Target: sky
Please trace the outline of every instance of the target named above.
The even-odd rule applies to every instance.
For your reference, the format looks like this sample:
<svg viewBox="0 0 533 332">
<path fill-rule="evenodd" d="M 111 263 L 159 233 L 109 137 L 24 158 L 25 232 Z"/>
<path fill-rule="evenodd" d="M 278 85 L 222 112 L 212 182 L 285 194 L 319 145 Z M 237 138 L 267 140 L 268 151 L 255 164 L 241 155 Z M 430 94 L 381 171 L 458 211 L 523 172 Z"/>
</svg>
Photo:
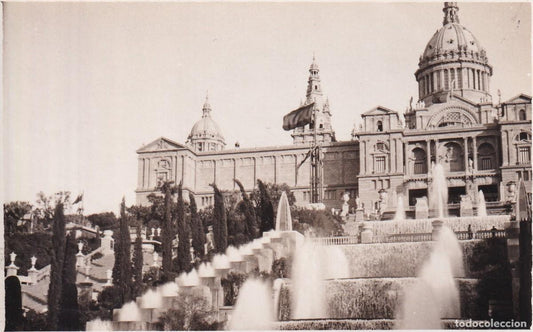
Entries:
<svg viewBox="0 0 533 332">
<path fill-rule="evenodd" d="M 24 200 L 33 203 L 39 190 L 49 195 L 66 189 L 77 195 L 83 191 L 85 213 L 117 211 L 123 195 L 128 205 L 134 204 L 137 178 L 137 149 L 162 136 L 184 144 L 195 121 L 199 120 L 207 90 L 214 120 L 219 124 L 229 148 L 238 141 L 242 147 L 292 145 L 290 133 L 282 130 L 282 116 L 298 106 L 305 97 L 309 67 L 314 53 L 319 66 L 323 90 L 330 102 L 333 126 L 338 140 L 348 140 L 354 124 L 360 123 L 360 114 L 378 105 L 403 113 L 412 95 L 417 100 L 417 85 L 414 75 L 419 58 L 431 36 L 443 25 L 442 3 L 358 3 L 282 2 L 260 3 L 239 2 L 227 3 L 4 3 L 2 150 L 2 184 L 4 201 Z M 502 101 L 524 92 L 531 95 L 531 10 L 529 2 L 517 3 L 459 3 L 459 19 L 477 38 L 485 49 L 494 69 L 491 85 L 493 100 L 498 101 L 497 90 L 501 90 Z"/>
</svg>

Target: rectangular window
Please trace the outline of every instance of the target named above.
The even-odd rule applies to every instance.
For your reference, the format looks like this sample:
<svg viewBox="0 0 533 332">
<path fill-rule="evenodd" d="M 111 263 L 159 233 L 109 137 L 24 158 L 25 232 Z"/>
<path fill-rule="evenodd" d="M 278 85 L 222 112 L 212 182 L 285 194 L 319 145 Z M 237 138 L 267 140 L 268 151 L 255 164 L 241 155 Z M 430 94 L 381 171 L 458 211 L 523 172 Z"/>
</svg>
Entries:
<svg viewBox="0 0 533 332">
<path fill-rule="evenodd" d="M 528 171 L 525 171 L 523 177 L 524 177 L 524 181 L 529 181 L 530 178 L 529 173 Z"/>
<path fill-rule="evenodd" d="M 445 90 L 449 90 L 449 75 L 448 70 L 444 70 L 444 84 Z"/>
<path fill-rule="evenodd" d="M 458 88 L 456 89 L 462 89 L 463 87 L 463 78 L 462 71 L 463 70 L 459 69 L 457 71 L 457 82 L 455 86 Z"/>
<path fill-rule="evenodd" d="M 451 78 L 450 79 L 451 85 L 450 89 L 455 89 L 457 85 L 457 82 L 455 80 L 455 69 L 450 69 Z"/>
<path fill-rule="evenodd" d="M 530 163 L 531 158 L 530 155 L 530 148 L 528 147 L 519 147 L 519 163 Z"/>
<path fill-rule="evenodd" d="M 375 167 L 376 173 L 381 173 L 385 172 L 385 157 L 383 156 L 377 156 L 375 160 Z"/>
</svg>

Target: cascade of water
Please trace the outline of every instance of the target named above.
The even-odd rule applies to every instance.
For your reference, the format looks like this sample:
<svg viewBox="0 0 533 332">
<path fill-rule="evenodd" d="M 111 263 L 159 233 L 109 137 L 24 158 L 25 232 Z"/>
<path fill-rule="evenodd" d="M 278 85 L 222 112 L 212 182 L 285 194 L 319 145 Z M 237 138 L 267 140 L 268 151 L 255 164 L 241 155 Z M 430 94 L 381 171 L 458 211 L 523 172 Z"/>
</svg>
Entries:
<svg viewBox="0 0 533 332">
<path fill-rule="evenodd" d="M 397 205 L 395 214 L 394 219 L 395 221 L 404 220 L 406 219 L 405 208 L 404 206 L 403 197 L 400 195 L 397 200 Z"/>
<path fill-rule="evenodd" d="M 455 235 L 449 228 L 443 226 L 438 236 L 429 258 L 424 264 L 415 283 L 405 291 L 396 326 L 401 329 L 441 329 L 441 318 L 456 318 L 460 317 L 459 289 L 454 278 L 464 276 L 462 251 Z"/>
<path fill-rule="evenodd" d="M 326 279 L 334 279 L 349 278 L 349 263 L 345 255 L 343 250 L 338 246 L 325 246 L 322 247 L 320 259 L 322 260 L 323 270 L 322 268 L 323 278 Z"/>
<path fill-rule="evenodd" d="M 484 199 L 484 194 L 482 190 L 479 190 L 477 198 L 477 216 L 482 217 L 486 217 L 487 215 L 485 197 Z"/>
<path fill-rule="evenodd" d="M 297 247 L 295 252 L 291 275 L 293 296 L 291 301 L 292 307 L 291 313 L 293 319 L 313 318 L 324 318 L 326 315 L 326 310 L 323 283 L 323 271 L 320 256 L 320 252 L 318 246 L 306 239 L 303 244 Z"/>
<path fill-rule="evenodd" d="M 276 220 L 275 231 L 292 231 L 292 221 L 291 217 L 290 208 L 287 196 L 285 191 L 283 191 L 280 199 L 278 205 Z"/>
<path fill-rule="evenodd" d="M 273 328 L 272 324 L 274 320 L 273 311 L 273 303 L 271 290 L 267 283 L 260 280 L 252 279 L 248 279 L 242 286 L 239 292 L 235 307 L 228 325 L 228 330 L 270 330 Z"/>
<path fill-rule="evenodd" d="M 429 197 L 429 208 L 436 213 L 436 217 L 442 218 L 447 216 L 448 190 L 444 169 L 441 164 L 437 164 L 433 166 L 432 175 L 433 173 L 432 180 L 431 191 Z"/>
<path fill-rule="evenodd" d="M 146 293 L 142 295 L 141 300 L 141 307 L 144 308 L 148 308 L 152 309 L 154 308 L 158 308 L 162 306 L 162 295 L 159 291 L 155 290 L 149 289 Z"/>
</svg>

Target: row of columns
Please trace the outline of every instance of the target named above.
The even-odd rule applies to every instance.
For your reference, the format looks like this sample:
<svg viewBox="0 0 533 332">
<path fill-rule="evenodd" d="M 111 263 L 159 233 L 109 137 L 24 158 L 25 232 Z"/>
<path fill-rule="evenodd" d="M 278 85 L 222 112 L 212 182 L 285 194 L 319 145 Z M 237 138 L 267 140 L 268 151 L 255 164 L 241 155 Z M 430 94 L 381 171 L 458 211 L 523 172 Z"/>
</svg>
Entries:
<svg viewBox="0 0 533 332">
<path fill-rule="evenodd" d="M 432 93 L 454 89 L 473 89 L 483 91 L 489 91 L 489 77 L 485 71 L 471 68 L 447 68 L 449 69 L 444 69 L 433 71 L 420 78 L 419 87 L 419 94 L 424 97 Z M 454 85 L 452 87 L 452 81 L 455 81 Z"/>
</svg>

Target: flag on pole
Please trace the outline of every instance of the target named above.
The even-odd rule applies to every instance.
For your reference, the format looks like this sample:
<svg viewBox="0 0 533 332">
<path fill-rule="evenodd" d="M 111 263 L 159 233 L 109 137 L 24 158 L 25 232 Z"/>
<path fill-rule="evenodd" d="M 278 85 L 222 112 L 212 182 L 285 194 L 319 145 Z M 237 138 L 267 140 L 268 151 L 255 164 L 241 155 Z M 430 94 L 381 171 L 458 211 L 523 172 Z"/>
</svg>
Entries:
<svg viewBox="0 0 533 332">
<path fill-rule="evenodd" d="M 76 204 L 82 201 L 83 199 L 83 193 L 79 195 L 78 196 L 74 202 L 71 204 Z"/>
<path fill-rule="evenodd" d="M 284 116 L 283 121 L 283 129 L 288 131 L 298 127 L 301 127 L 312 122 L 312 114 L 314 106 L 314 101 L 313 103 L 303 106 L 291 112 Z"/>
</svg>

